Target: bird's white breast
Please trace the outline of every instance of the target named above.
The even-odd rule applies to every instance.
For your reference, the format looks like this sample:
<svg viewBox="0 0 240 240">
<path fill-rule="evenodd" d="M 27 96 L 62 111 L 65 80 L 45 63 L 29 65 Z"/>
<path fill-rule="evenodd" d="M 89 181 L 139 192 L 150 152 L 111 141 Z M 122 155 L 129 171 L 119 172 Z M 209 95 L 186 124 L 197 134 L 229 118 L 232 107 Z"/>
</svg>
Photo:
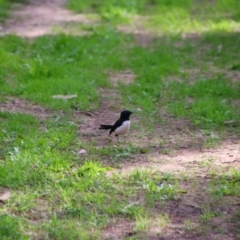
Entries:
<svg viewBox="0 0 240 240">
<path fill-rule="evenodd" d="M 127 133 L 130 127 L 130 120 L 126 120 L 128 121 L 124 121 L 122 125 L 120 127 L 116 128 L 115 133 L 117 135 L 122 135 Z"/>
</svg>

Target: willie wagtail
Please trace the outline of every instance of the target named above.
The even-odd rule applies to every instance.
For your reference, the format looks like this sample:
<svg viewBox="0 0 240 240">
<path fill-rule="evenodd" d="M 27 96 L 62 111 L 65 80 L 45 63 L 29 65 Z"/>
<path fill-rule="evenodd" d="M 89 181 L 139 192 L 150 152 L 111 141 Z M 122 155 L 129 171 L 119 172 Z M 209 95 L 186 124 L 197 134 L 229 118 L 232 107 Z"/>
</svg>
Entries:
<svg viewBox="0 0 240 240">
<path fill-rule="evenodd" d="M 114 125 L 100 125 L 100 128 L 98 129 L 102 129 L 106 130 L 110 129 L 109 136 L 114 132 L 116 137 L 120 136 L 118 135 L 123 135 L 127 133 L 130 127 L 130 118 L 129 118 L 132 113 L 131 111 L 125 110 L 121 112 L 120 117 L 115 123 Z"/>
</svg>

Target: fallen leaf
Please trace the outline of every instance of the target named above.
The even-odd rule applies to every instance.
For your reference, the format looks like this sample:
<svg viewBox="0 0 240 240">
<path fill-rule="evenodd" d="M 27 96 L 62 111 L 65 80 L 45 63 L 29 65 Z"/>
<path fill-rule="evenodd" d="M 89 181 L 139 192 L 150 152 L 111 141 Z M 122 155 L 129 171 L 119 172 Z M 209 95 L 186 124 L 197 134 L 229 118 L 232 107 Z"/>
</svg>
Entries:
<svg viewBox="0 0 240 240">
<path fill-rule="evenodd" d="M 70 99 L 75 98 L 78 96 L 76 95 L 53 95 L 52 98 L 57 99 L 67 100 Z"/>
<path fill-rule="evenodd" d="M 86 154 L 88 152 L 84 149 L 82 149 L 78 151 L 78 154 Z"/>
</svg>

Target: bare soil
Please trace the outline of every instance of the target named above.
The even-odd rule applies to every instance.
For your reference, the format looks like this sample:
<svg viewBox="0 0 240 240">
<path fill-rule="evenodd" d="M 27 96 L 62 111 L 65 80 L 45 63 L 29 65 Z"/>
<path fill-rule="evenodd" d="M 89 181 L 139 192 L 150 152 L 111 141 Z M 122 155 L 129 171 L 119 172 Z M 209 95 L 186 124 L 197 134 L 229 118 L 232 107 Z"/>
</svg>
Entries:
<svg viewBox="0 0 240 240">
<path fill-rule="evenodd" d="M 5 102 L 1 103 L 0 106 L 0 111 L 3 111 L 13 113 L 20 113 L 32 115 L 40 119 L 44 119 L 48 118 L 53 115 L 53 111 L 51 110 L 46 109 L 36 104 L 30 102 L 26 100 L 13 97 L 7 97 Z"/>
<path fill-rule="evenodd" d="M 177 119 L 164 113 L 160 116 L 165 124 L 161 125 L 156 123 L 153 133 L 144 132 L 144 125 L 137 109 L 132 109 L 135 113 L 132 117 L 132 129 L 127 141 L 143 149 L 142 153 L 135 154 L 129 159 L 118 164 L 119 170 L 125 175 L 137 169 L 151 170 L 166 173 L 174 173 L 179 176 L 180 186 L 186 192 L 178 200 L 170 201 L 163 205 L 155 204 L 155 213 L 168 213 L 171 223 L 159 232 L 154 225 L 149 229 L 148 234 L 143 234 L 143 239 L 184 240 L 188 239 L 201 240 L 232 240 L 237 239 L 236 234 L 237 220 L 234 220 L 234 215 L 237 210 L 240 199 L 224 197 L 225 205 L 216 203 L 206 195 L 206 187 L 210 180 L 209 169 L 214 169 L 219 174 L 233 167 L 240 170 L 240 146 L 238 138 L 233 136 L 223 141 L 216 148 L 205 148 L 206 137 L 186 120 Z M 33 0 L 29 4 L 23 5 L 13 12 L 12 16 L 3 27 L 4 34 L 14 34 L 29 38 L 51 33 L 54 27 L 60 27 L 67 22 L 92 23 L 84 14 L 74 14 L 64 8 L 65 1 L 61 0 L 48 1 Z M 77 111 L 73 112 L 73 117 L 78 120 L 79 132 L 85 141 L 93 140 L 98 148 L 109 144 L 116 144 L 115 140 L 109 143 L 107 132 L 98 131 L 99 123 L 112 124 L 119 116 L 120 111 L 124 109 L 120 92 L 115 88 L 119 82 L 123 84 L 131 84 L 134 80 L 134 74 L 130 71 L 120 73 L 110 72 L 109 80 L 113 86 L 112 90 L 98 89 L 103 99 L 98 111 L 82 113 Z M 30 114 L 42 119 L 50 118 L 54 112 L 22 99 L 8 97 L 5 102 L 0 104 L 0 111 L 6 111 L 14 113 L 23 113 Z M 134 236 L 134 226 L 132 222 L 124 219 L 115 219 L 103 232 L 102 238 L 115 240 Z M 203 204 L 213 209 L 219 208 L 225 215 L 213 218 L 210 223 L 202 223 L 200 218 L 203 213 L 202 208 Z M 138 43 L 146 47 L 151 42 L 152 37 L 142 31 L 136 31 L 136 38 Z M 190 219 L 191 229 L 186 226 L 186 219 Z M 114 171 L 107 173 L 111 175 Z"/>
<path fill-rule="evenodd" d="M 64 8 L 65 4 L 65 0 L 31 0 L 29 4 L 23 4 L 16 5 L 16 10 L 14 10 L 10 19 L 2 26 L 2 30 L 3 34 L 13 34 L 24 37 L 31 38 L 39 36 L 48 34 L 52 34 L 59 31 L 68 33 L 71 29 L 71 25 L 68 25 L 68 23 L 74 24 L 75 23 L 80 23 L 84 24 L 93 23 L 93 20 L 90 20 L 86 15 L 82 14 L 74 14 L 70 11 Z M 84 34 L 81 32 L 77 34 Z"/>
</svg>

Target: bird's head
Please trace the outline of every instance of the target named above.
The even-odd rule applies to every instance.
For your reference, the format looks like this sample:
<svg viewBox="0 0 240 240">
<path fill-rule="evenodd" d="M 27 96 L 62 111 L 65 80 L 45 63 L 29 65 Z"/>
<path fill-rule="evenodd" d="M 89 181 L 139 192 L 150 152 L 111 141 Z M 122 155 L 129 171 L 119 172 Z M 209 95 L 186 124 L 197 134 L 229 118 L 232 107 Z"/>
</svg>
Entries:
<svg viewBox="0 0 240 240">
<path fill-rule="evenodd" d="M 129 118 L 132 113 L 132 112 L 128 110 L 125 110 L 121 112 L 121 118 Z"/>
</svg>

